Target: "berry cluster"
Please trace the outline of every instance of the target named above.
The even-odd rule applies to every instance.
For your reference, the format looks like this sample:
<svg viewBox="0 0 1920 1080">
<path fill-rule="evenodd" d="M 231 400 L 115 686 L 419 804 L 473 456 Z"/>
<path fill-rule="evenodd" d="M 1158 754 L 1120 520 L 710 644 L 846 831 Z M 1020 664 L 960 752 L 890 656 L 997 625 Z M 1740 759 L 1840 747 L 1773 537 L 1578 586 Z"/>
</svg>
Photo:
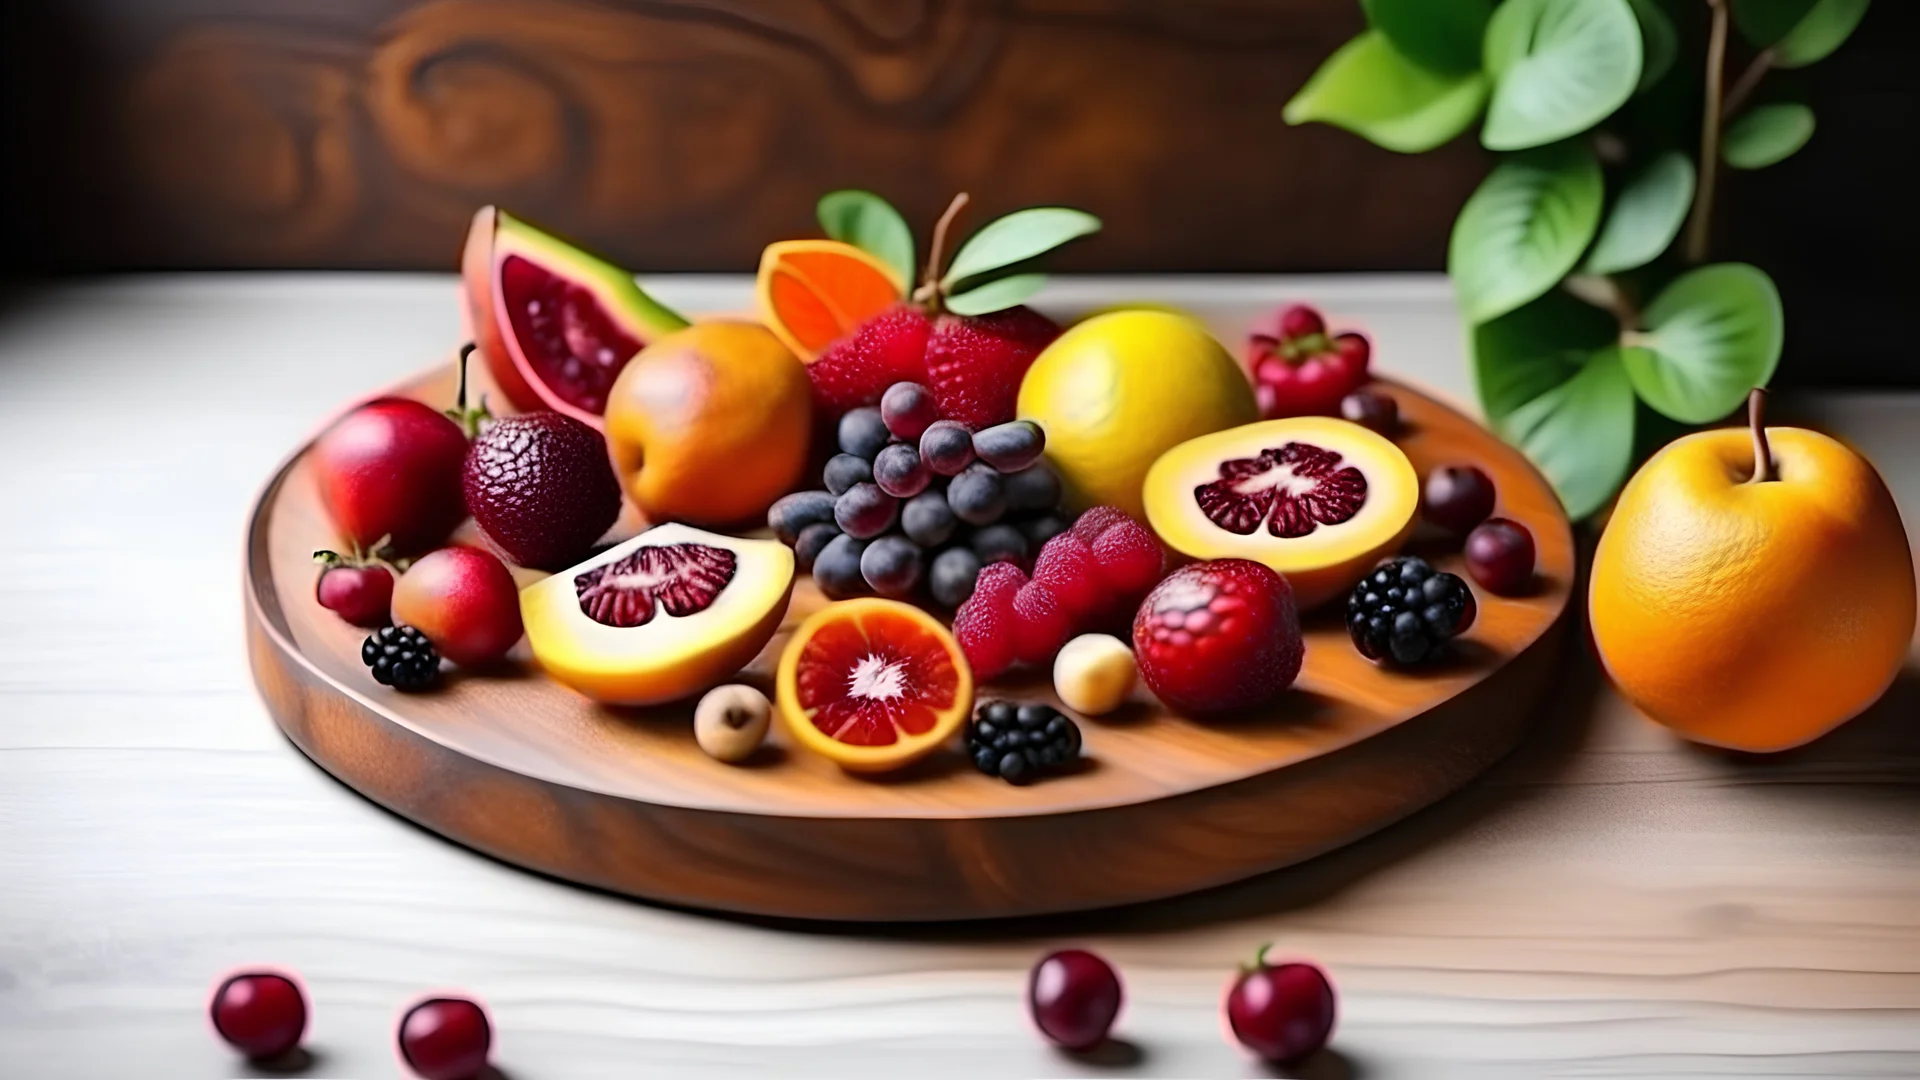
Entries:
<svg viewBox="0 0 1920 1080">
<path fill-rule="evenodd" d="M 380 628 L 362 642 L 361 659 L 369 667 L 376 681 L 403 691 L 417 691 L 433 685 L 439 677 L 440 656 L 433 644 L 423 632 L 413 627 L 401 625 Z"/>
<path fill-rule="evenodd" d="M 982 570 L 971 596 L 955 615 L 954 632 L 977 678 L 991 679 L 1018 662 L 1046 665 L 1076 632 L 1128 625 L 1141 599 L 1163 577 L 1165 552 L 1155 534 L 1132 517 L 1114 507 L 1096 507 L 1084 513 L 1072 527 L 1046 540 L 1035 560 L 1031 577 L 1015 563 L 999 563 Z"/>
<path fill-rule="evenodd" d="M 837 433 L 839 452 L 825 464 L 824 491 L 799 492 L 781 499 L 769 510 L 769 524 L 829 597 L 839 600 L 872 593 L 891 598 L 911 597 L 924 583 L 937 603 L 956 609 L 972 595 L 983 566 L 1006 560 L 1024 564 L 1036 549 L 1068 526 L 1058 511 L 1061 489 L 1058 475 L 1038 461 L 1046 445 L 1042 430 L 1030 421 L 1010 421 L 974 433 L 958 422 L 940 418 L 933 392 L 921 384 L 904 382 L 887 389 L 880 406 L 853 409 L 840 418 Z"/>
<path fill-rule="evenodd" d="M 1368 658 L 1412 666 L 1440 656 L 1448 641 L 1471 627 L 1478 609 L 1472 591 L 1457 575 L 1435 571 L 1425 560 L 1415 556 L 1402 556 L 1384 563 L 1355 586 L 1348 603 L 1348 629 L 1356 648 Z"/>
<path fill-rule="evenodd" d="M 1078 760 L 1081 748 L 1081 734 L 1076 723 L 1052 707 L 1037 703 L 1018 705 L 1001 700 L 982 705 L 965 733 L 966 751 L 979 771 L 1020 786 Z"/>
</svg>

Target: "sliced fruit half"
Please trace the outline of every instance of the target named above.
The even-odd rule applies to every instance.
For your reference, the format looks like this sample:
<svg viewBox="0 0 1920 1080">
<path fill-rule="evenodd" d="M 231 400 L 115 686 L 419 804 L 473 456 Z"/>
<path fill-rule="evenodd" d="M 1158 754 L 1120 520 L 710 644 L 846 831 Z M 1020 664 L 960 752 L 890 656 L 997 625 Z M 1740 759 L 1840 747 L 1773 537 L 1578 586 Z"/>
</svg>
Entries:
<svg viewBox="0 0 1920 1080">
<path fill-rule="evenodd" d="M 793 240 L 773 243 L 764 250 L 756 283 L 758 306 L 764 323 L 804 362 L 811 362 L 820 352 L 905 298 L 905 284 L 890 265 L 859 248 L 834 240 Z"/>
<path fill-rule="evenodd" d="M 878 772 L 900 768 L 927 755 L 952 737 L 972 709 L 973 677 L 957 642 L 941 623 L 916 607 L 895 601 L 867 598 L 833 604 L 806 620 L 788 644 L 780 662 L 777 695 L 783 724 L 796 742 L 854 772 Z"/>
<path fill-rule="evenodd" d="M 553 678 L 598 701 L 643 706 L 687 697 L 720 684 L 753 660 L 777 630 L 787 610 L 794 573 L 793 553 L 777 541 L 740 540 L 673 523 L 658 527 L 524 589 L 520 595 L 522 618 L 534 657 Z"/>
<path fill-rule="evenodd" d="M 475 213 L 461 261 L 468 327 L 500 389 L 519 410 L 553 409 L 599 428 L 611 386 L 628 361 L 652 340 L 686 326 L 688 321 L 647 295 L 628 272 L 490 206 Z"/>
<path fill-rule="evenodd" d="M 1412 530 L 1419 501 L 1419 480 L 1409 460 L 1390 440 L 1348 421 L 1324 417 L 1297 417 L 1250 424 L 1193 439 L 1168 450 L 1150 467 L 1143 490 L 1146 513 L 1153 528 L 1170 547 L 1198 559 L 1242 558 L 1260 562 L 1288 577 L 1303 610 L 1347 591 L 1378 559 L 1397 550 Z"/>
</svg>

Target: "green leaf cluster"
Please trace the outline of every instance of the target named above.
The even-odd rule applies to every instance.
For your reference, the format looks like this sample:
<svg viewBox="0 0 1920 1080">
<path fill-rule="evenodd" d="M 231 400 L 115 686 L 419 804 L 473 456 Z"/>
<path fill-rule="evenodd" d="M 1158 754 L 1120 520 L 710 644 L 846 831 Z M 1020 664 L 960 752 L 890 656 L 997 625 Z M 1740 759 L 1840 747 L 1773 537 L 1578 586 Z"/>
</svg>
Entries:
<svg viewBox="0 0 1920 1080">
<path fill-rule="evenodd" d="M 1594 512 L 1615 493 L 1634 463 L 1636 426 L 1707 423 L 1723 418 L 1771 378 L 1781 354 L 1784 322 L 1780 296 L 1764 271 L 1742 264 L 1688 266 L 1674 250 L 1691 217 L 1704 214 L 1713 193 L 1700 185 L 1707 170 L 1689 154 L 1635 130 L 1634 98 L 1652 93 L 1681 66 L 1681 39 L 1672 14 L 1683 0 L 1361 0 L 1368 28 L 1329 57 L 1284 110 L 1287 123 L 1321 122 L 1345 129 L 1394 152 L 1418 153 L 1445 145 L 1479 124 L 1479 142 L 1502 156 L 1460 211 L 1449 245 L 1448 268 L 1469 333 L 1474 377 L 1489 422 L 1542 468 L 1575 518 Z M 1813 111 L 1801 103 L 1744 101 L 1768 69 L 1801 67 L 1832 55 L 1857 28 L 1871 0 L 1729 0 L 1732 23 L 1752 51 L 1741 85 L 1714 120 L 1719 161 L 1736 170 L 1767 168 L 1799 152 L 1816 132 Z M 1725 88 L 1736 73 L 1712 71 Z"/>
</svg>

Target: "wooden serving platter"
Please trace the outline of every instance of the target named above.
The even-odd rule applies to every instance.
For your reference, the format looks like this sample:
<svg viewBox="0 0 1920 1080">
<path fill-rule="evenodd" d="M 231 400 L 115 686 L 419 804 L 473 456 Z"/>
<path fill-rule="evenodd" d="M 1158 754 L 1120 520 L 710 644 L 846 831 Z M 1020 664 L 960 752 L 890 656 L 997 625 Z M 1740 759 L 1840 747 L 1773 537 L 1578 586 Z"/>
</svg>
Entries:
<svg viewBox="0 0 1920 1080">
<path fill-rule="evenodd" d="M 1554 677 L 1576 563 L 1570 529 L 1546 481 L 1516 452 L 1454 409 L 1407 386 L 1387 382 L 1407 422 L 1398 440 L 1421 473 L 1441 462 L 1475 462 L 1496 481 L 1499 514 L 1525 523 L 1539 546 L 1539 581 L 1529 596 L 1504 600 L 1479 589 L 1480 617 L 1448 663 L 1411 674 L 1377 668 L 1348 643 L 1337 605 L 1309 616 L 1305 667 L 1295 690 L 1264 715 L 1201 723 L 1166 712 L 1143 688 L 1117 716 L 1082 721 L 1086 758 L 1080 770 L 1020 789 L 975 772 L 956 747 L 891 777 L 859 778 L 785 743 L 780 734 L 744 767 L 707 759 L 691 737 L 691 703 L 642 710 L 599 706 L 542 677 L 521 645 L 500 671 L 452 673 L 439 692 L 406 696 L 376 684 L 357 658 L 363 634 L 317 606 L 311 552 L 334 543 L 302 448 L 267 484 L 252 514 L 245 565 L 246 615 L 253 675 L 276 722 L 304 753 L 358 792 L 419 824 L 497 858 L 558 877 L 658 901 L 744 913 L 831 920 L 945 920 L 1024 915 L 1117 905 L 1185 893 L 1286 866 L 1354 840 L 1425 806 L 1466 782 L 1512 747 Z M 827 602 L 803 577 L 782 631 L 741 677 L 770 691 L 773 666 L 792 626 Z M 443 365 L 400 389 L 437 405 L 452 398 L 451 367 Z M 1046 676 L 989 685 L 984 694 L 1053 700 Z M 1456 546 L 1415 538 L 1413 549 L 1462 574 Z"/>
</svg>

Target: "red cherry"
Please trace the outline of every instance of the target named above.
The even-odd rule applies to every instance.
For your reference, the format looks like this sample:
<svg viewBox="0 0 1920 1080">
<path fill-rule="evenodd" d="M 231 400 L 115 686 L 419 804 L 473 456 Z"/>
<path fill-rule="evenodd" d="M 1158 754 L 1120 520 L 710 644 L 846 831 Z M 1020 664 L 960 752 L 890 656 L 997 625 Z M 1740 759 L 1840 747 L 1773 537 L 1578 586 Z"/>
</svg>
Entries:
<svg viewBox="0 0 1920 1080">
<path fill-rule="evenodd" d="M 390 620 L 390 604 L 394 586 L 393 574 L 387 566 L 343 557 L 331 551 L 318 551 L 314 556 L 324 566 L 316 583 L 316 598 L 322 606 L 334 612 L 351 625 L 366 628 L 378 628 L 388 625 Z"/>
<path fill-rule="evenodd" d="M 251 1059 L 264 1060 L 282 1057 L 300 1044 L 307 1022 L 307 1006 L 301 990 L 292 980 L 281 974 L 255 971 L 233 975 L 219 985 L 210 1001 L 210 1013 L 217 1035 Z"/>
<path fill-rule="evenodd" d="M 491 1026 L 483 1009 L 474 1001 L 463 998 L 434 998 L 416 1004 L 404 1015 L 398 1030 L 399 1049 L 406 1066 L 425 1080 L 473 1080 L 486 1068 L 492 1039 Z"/>
<path fill-rule="evenodd" d="M 1334 352 L 1347 366 L 1349 371 L 1355 370 L 1365 371 L 1370 359 L 1370 344 L 1367 338 L 1361 334 L 1349 332 L 1340 334 L 1333 339 Z"/>
<path fill-rule="evenodd" d="M 439 549 L 415 561 L 394 588 L 392 611 L 394 621 L 420 629 L 446 659 L 463 666 L 475 666 L 497 661 L 506 655 L 523 634 L 517 586 L 507 568 L 493 554 L 476 548 L 457 546 Z"/>
<path fill-rule="evenodd" d="M 1228 990 L 1225 1005 L 1230 1028 L 1237 1040 L 1268 1062 L 1292 1063 L 1324 1047 L 1335 1023 L 1335 993 L 1325 974 L 1313 964 L 1296 962 L 1269 966 L 1264 959 L 1267 950 L 1263 947 L 1253 967 L 1242 971 Z"/>
<path fill-rule="evenodd" d="M 1362 389 L 1349 394 L 1341 400 L 1340 413 L 1343 418 L 1383 435 L 1391 435 L 1398 430 L 1399 422 L 1397 401 L 1389 394 L 1369 389 Z"/>
<path fill-rule="evenodd" d="M 1523 526 L 1506 518 L 1490 518 L 1474 528 L 1467 538 L 1464 551 L 1469 572 L 1476 582 L 1498 595 L 1514 595 L 1523 591 L 1533 578 L 1536 558 L 1535 544 L 1530 532 Z"/>
<path fill-rule="evenodd" d="M 1325 324 L 1320 314 L 1312 307 L 1305 305 L 1292 305 L 1282 311 L 1278 320 L 1278 328 L 1283 341 L 1325 333 Z"/>
<path fill-rule="evenodd" d="M 461 489 L 461 473 L 468 447 L 466 436 L 454 421 L 423 403 L 409 399 L 380 398 L 354 409 L 319 437 L 310 456 L 323 505 L 343 535 L 365 550 L 387 537 L 396 553 L 404 555 L 431 548 L 445 539 L 466 514 Z"/>
<path fill-rule="evenodd" d="M 1043 1035 L 1058 1046 L 1073 1051 L 1088 1051 L 1105 1040 L 1122 1005 L 1123 991 L 1115 970 L 1098 956 L 1084 950 L 1063 950 L 1044 957 L 1033 969 L 1029 980 L 1028 1001 L 1030 1013 Z"/>
<path fill-rule="evenodd" d="M 1429 475 L 1423 488 L 1422 511 L 1427 520 L 1455 534 L 1465 534 L 1491 514 L 1495 504 L 1495 488 L 1489 477 L 1479 468 L 1468 465 L 1448 465 L 1435 468 Z"/>
</svg>

